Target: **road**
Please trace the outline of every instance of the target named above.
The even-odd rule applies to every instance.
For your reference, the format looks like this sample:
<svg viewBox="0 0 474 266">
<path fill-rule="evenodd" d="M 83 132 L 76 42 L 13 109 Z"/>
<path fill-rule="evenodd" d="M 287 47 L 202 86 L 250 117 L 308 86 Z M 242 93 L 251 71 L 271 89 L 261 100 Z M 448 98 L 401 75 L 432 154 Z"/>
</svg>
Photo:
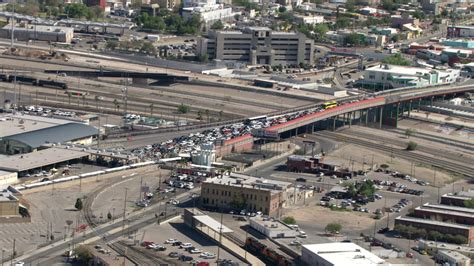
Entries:
<svg viewBox="0 0 474 266">
<path fill-rule="evenodd" d="M 64 253 L 70 246 L 72 242 L 79 243 L 100 241 L 103 236 L 107 236 L 105 240 L 109 243 L 120 237 L 127 232 L 132 232 L 140 229 L 146 226 L 157 222 L 155 215 L 162 208 L 161 204 L 155 204 L 147 208 L 143 209 L 128 216 L 125 232 L 122 233 L 123 219 L 117 219 L 113 222 L 107 223 L 95 228 L 91 231 L 88 231 L 77 236 L 73 240 L 72 238 L 65 241 L 59 241 L 47 247 L 42 248 L 16 259 L 15 261 L 22 261 L 26 264 L 32 264 L 41 261 L 41 265 L 52 265 L 51 263 L 59 261 L 57 257 Z M 181 202 L 180 205 L 185 204 L 192 199 L 190 197 L 192 193 L 199 193 L 199 189 L 195 189 L 176 196 L 176 198 Z M 166 218 L 172 217 L 174 214 L 171 209 Z M 162 220 L 166 220 L 163 217 Z"/>
</svg>

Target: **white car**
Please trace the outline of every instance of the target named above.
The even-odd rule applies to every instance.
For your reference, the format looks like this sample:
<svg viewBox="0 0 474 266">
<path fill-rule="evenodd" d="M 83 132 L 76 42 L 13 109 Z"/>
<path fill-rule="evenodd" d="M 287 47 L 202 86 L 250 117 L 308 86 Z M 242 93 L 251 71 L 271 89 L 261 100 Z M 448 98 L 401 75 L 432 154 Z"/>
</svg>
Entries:
<svg viewBox="0 0 474 266">
<path fill-rule="evenodd" d="M 203 251 L 199 249 L 195 248 L 192 249 L 188 251 L 192 254 L 196 254 L 204 252 Z"/>
<path fill-rule="evenodd" d="M 168 244 L 172 244 L 178 242 L 178 240 L 176 239 L 168 239 L 163 243 Z"/>
<path fill-rule="evenodd" d="M 299 245 L 301 245 L 301 242 L 297 240 L 294 240 L 290 242 L 290 245 L 294 246 Z"/>
<path fill-rule="evenodd" d="M 216 255 L 212 253 L 206 252 L 202 252 L 204 253 L 201 253 L 200 257 L 206 259 L 212 259 L 216 258 Z"/>
<path fill-rule="evenodd" d="M 180 248 L 184 248 L 182 249 L 188 248 L 194 246 L 190 243 L 182 243 L 180 246 Z"/>
</svg>

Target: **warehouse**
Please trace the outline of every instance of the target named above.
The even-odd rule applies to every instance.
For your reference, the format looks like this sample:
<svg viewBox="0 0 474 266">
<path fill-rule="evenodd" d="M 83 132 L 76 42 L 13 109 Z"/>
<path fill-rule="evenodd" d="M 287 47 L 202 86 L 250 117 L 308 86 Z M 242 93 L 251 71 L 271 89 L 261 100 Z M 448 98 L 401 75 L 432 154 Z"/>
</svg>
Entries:
<svg viewBox="0 0 474 266">
<path fill-rule="evenodd" d="M 318 244 L 302 245 L 302 251 L 301 260 L 308 265 L 316 266 L 351 265 L 362 265 L 366 266 L 373 265 L 380 265 L 385 261 L 372 253 L 353 243 L 326 243 L 324 244 Z"/>
<path fill-rule="evenodd" d="M 0 154 L 17 154 L 28 153 L 37 150 L 44 144 L 53 143 L 70 143 L 88 145 L 92 142 L 93 137 L 97 135 L 98 131 L 94 127 L 79 123 L 70 123 L 53 125 L 30 131 L 20 129 L 20 133 L 9 135 L 2 134 L 3 129 L 3 125 L 1 124 L 2 129 L 0 129 Z M 25 123 L 25 119 L 18 122 L 24 128 L 21 122 Z"/>
<path fill-rule="evenodd" d="M 465 206 L 465 201 L 470 200 L 474 197 L 474 191 L 469 190 L 471 191 L 460 192 L 456 194 L 450 194 L 452 193 L 445 194 L 441 196 L 441 204 L 447 205 L 451 205 L 463 207 Z"/>
<path fill-rule="evenodd" d="M 74 29 L 70 27 L 47 26 L 43 25 L 25 25 L 16 25 L 14 29 L 14 38 L 19 41 L 27 41 L 32 40 L 45 41 L 65 43 L 70 43 L 73 38 L 74 34 Z M 8 24 L 0 30 L 0 37 L 5 38 L 10 38 L 11 34 L 11 24 Z"/>
</svg>

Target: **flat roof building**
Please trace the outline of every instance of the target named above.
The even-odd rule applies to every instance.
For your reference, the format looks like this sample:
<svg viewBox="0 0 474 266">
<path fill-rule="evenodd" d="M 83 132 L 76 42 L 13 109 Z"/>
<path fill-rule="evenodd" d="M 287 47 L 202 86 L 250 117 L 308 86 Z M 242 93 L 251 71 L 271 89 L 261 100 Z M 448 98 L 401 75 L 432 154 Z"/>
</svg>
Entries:
<svg viewBox="0 0 474 266">
<path fill-rule="evenodd" d="M 473 248 L 468 246 L 437 242 L 420 239 L 418 243 L 418 247 L 422 250 L 426 250 L 429 253 L 437 253 L 442 250 L 451 251 L 455 251 L 460 253 L 472 259 L 474 259 L 474 250 Z"/>
<path fill-rule="evenodd" d="M 407 226 L 411 226 L 424 229 L 429 233 L 431 231 L 435 231 L 444 234 L 456 235 L 460 235 L 466 238 L 468 244 L 474 239 L 474 227 L 466 225 L 457 224 L 431 220 L 409 217 L 402 217 L 400 216 L 395 219 L 395 226 L 399 225 L 399 224 Z"/>
<path fill-rule="evenodd" d="M 444 83 L 450 83 L 455 82 L 460 75 L 460 71 L 453 69 L 442 70 L 425 68 L 404 66 L 400 66 L 384 64 L 380 64 L 366 69 L 364 75 L 364 79 L 357 82 L 369 88 L 372 87 L 383 88 L 387 89 L 405 87 L 420 87 L 428 85 Z"/>
<path fill-rule="evenodd" d="M 207 54 L 210 59 L 215 59 L 229 61 L 243 61 L 253 65 L 297 65 L 301 63 L 314 64 L 314 41 L 309 39 L 304 34 L 293 32 L 278 32 L 266 27 L 249 27 L 241 31 L 211 31 L 207 37 L 199 38 L 197 52 L 201 55 Z"/>
<path fill-rule="evenodd" d="M 448 265 L 465 266 L 470 266 L 471 264 L 471 259 L 468 257 L 456 251 L 442 250 L 440 250 L 435 257 L 437 262 L 447 263 Z"/>
<path fill-rule="evenodd" d="M 458 207 L 447 206 L 443 205 L 431 205 L 428 203 L 422 206 L 418 206 L 414 211 L 414 216 L 419 218 L 428 219 L 436 221 L 450 222 L 467 225 L 474 225 L 474 209 Z"/>
<path fill-rule="evenodd" d="M 318 244 L 302 245 L 302 251 L 301 260 L 308 265 L 317 266 L 333 266 L 362 265 L 366 266 L 373 265 L 379 265 L 385 262 L 385 261 L 374 254 L 359 246 L 353 243 L 327 243 L 325 244 Z"/>
<path fill-rule="evenodd" d="M 441 204 L 448 205 L 458 206 L 463 207 L 465 206 L 465 201 L 474 199 L 474 190 L 470 190 L 463 193 L 452 194 L 452 193 L 445 194 L 441 196 Z"/>
<path fill-rule="evenodd" d="M 25 24 L 21 25 L 15 25 L 14 32 L 14 38 L 20 41 L 26 41 L 33 40 L 46 41 L 66 43 L 70 43 L 74 36 L 74 29 L 71 27 L 62 27 L 56 26 L 40 25 Z M 5 38 L 10 38 L 12 25 L 8 24 L 0 30 L 0 37 Z"/>
<path fill-rule="evenodd" d="M 250 226 L 257 231 L 269 238 L 281 238 L 296 237 L 299 233 L 295 230 L 294 230 L 287 225 L 276 219 L 270 217 L 264 218 L 266 217 L 256 216 L 251 218 L 250 219 Z"/>
<path fill-rule="evenodd" d="M 11 187 L 7 187 L 7 188 L 1 190 L 0 193 L 0 218 L 5 217 L 16 217 L 20 216 L 19 209 L 20 199 L 15 194 L 20 193 Z M 1 218 L 0 221 L 2 220 Z"/>
<path fill-rule="evenodd" d="M 230 210 L 244 210 L 256 212 L 260 211 L 265 214 L 272 215 L 276 214 L 280 207 L 284 206 L 288 203 L 287 196 L 288 198 L 287 190 L 291 187 L 291 183 L 260 178 L 236 173 L 233 173 L 229 176 L 216 177 L 206 179 L 202 184 L 201 195 L 202 205 L 208 208 Z"/>
<path fill-rule="evenodd" d="M 2 186 L 14 184 L 18 181 L 18 175 L 16 172 L 10 171 L 6 171 L 0 170 L 0 187 Z"/>
</svg>

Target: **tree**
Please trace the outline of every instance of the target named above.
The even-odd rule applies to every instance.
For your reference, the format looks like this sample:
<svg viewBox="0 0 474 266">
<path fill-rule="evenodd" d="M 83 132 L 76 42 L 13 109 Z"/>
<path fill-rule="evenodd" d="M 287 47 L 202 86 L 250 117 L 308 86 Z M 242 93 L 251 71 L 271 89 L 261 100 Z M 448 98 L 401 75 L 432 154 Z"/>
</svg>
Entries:
<svg viewBox="0 0 474 266">
<path fill-rule="evenodd" d="M 295 218 L 291 216 L 286 216 L 288 217 L 283 217 L 282 221 L 286 224 L 296 224 L 296 222 Z"/>
<path fill-rule="evenodd" d="M 149 106 L 150 110 L 150 117 L 153 117 L 154 104 L 152 102 Z"/>
<path fill-rule="evenodd" d="M 219 114 L 219 121 L 221 121 L 223 116 L 223 110 L 220 110 L 218 116 Z"/>
<path fill-rule="evenodd" d="M 211 29 L 216 30 L 220 30 L 224 29 L 224 25 L 221 20 L 218 20 L 211 25 Z"/>
<path fill-rule="evenodd" d="M 89 265 L 89 262 L 92 260 L 93 256 L 92 252 L 89 249 L 89 248 L 83 245 L 79 245 L 81 246 L 76 247 L 74 251 L 75 251 L 77 258 L 81 263 L 82 261 L 82 265 Z"/>
<path fill-rule="evenodd" d="M 347 0 L 345 4 L 345 8 L 350 12 L 354 12 L 355 10 L 355 1 L 353 0 Z"/>
<path fill-rule="evenodd" d="M 342 227 L 339 223 L 330 223 L 326 225 L 325 230 L 325 231 L 330 233 L 333 234 L 337 234 L 341 231 Z"/>
<path fill-rule="evenodd" d="M 75 208 L 80 211 L 81 210 L 83 209 L 83 203 L 81 199 L 79 198 L 76 199 Z"/>
<path fill-rule="evenodd" d="M 416 150 L 417 146 L 417 143 L 416 142 L 410 141 L 407 145 L 406 150 L 411 151 Z"/>
<path fill-rule="evenodd" d="M 385 10 L 390 11 L 394 9 L 395 7 L 393 0 L 383 0 L 382 2 L 382 6 Z"/>
<path fill-rule="evenodd" d="M 156 54 L 156 47 L 150 42 L 143 42 L 141 47 L 140 48 L 140 52 L 147 54 L 151 54 L 152 55 Z"/>
<path fill-rule="evenodd" d="M 382 60 L 382 63 L 394 65 L 406 66 L 410 66 L 411 65 L 410 61 L 402 57 L 403 56 L 399 53 L 386 57 Z"/>
<path fill-rule="evenodd" d="M 113 103 L 117 111 L 120 109 L 120 105 L 117 99 L 115 99 L 114 98 Z"/>
<path fill-rule="evenodd" d="M 389 167 L 389 165 L 387 164 L 382 164 L 381 163 L 380 168 L 384 169 L 388 169 Z"/>
<path fill-rule="evenodd" d="M 408 128 L 405 130 L 405 135 L 408 139 L 409 138 L 416 133 L 416 129 Z"/>
<path fill-rule="evenodd" d="M 345 17 L 340 17 L 338 18 L 337 19 L 335 25 L 336 29 L 346 28 L 350 26 L 350 22 L 349 18 Z"/>
<path fill-rule="evenodd" d="M 204 109 L 206 110 L 204 111 L 207 118 L 208 123 L 209 122 L 210 112 L 208 109 Z"/>
<path fill-rule="evenodd" d="M 112 220 L 112 217 L 113 219 L 111 212 L 110 214 L 110 210 L 107 214 L 107 218 L 108 220 Z"/>
<path fill-rule="evenodd" d="M 202 111 L 200 110 L 198 110 L 197 115 L 197 119 L 201 121 L 202 119 Z"/>
<path fill-rule="evenodd" d="M 118 41 L 114 40 L 107 40 L 105 47 L 108 50 L 115 50 L 119 45 Z"/>
<path fill-rule="evenodd" d="M 362 44 L 361 40 L 361 36 L 363 36 L 355 32 L 354 32 L 345 36 L 345 41 L 346 45 L 356 46 L 360 46 Z"/>
<path fill-rule="evenodd" d="M 278 10 L 280 14 L 281 13 L 285 13 L 287 10 L 288 9 L 284 6 L 280 6 Z"/>
<path fill-rule="evenodd" d="M 474 208 L 474 199 L 469 199 L 471 200 L 465 200 L 464 203 L 464 207 L 469 208 Z"/>
<path fill-rule="evenodd" d="M 374 184 L 372 180 L 366 180 L 366 181 L 362 183 L 358 189 L 358 193 L 368 197 L 373 196 L 375 193 L 375 189 Z"/>
<path fill-rule="evenodd" d="M 183 103 L 179 106 L 178 107 L 178 112 L 183 113 L 181 114 L 185 114 L 189 112 L 190 108 L 189 106 L 185 105 Z"/>
<path fill-rule="evenodd" d="M 424 13 L 419 10 L 414 10 L 416 11 L 412 13 L 413 18 L 420 19 L 424 19 L 425 17 L 425 13 Z"/>
</svg>

